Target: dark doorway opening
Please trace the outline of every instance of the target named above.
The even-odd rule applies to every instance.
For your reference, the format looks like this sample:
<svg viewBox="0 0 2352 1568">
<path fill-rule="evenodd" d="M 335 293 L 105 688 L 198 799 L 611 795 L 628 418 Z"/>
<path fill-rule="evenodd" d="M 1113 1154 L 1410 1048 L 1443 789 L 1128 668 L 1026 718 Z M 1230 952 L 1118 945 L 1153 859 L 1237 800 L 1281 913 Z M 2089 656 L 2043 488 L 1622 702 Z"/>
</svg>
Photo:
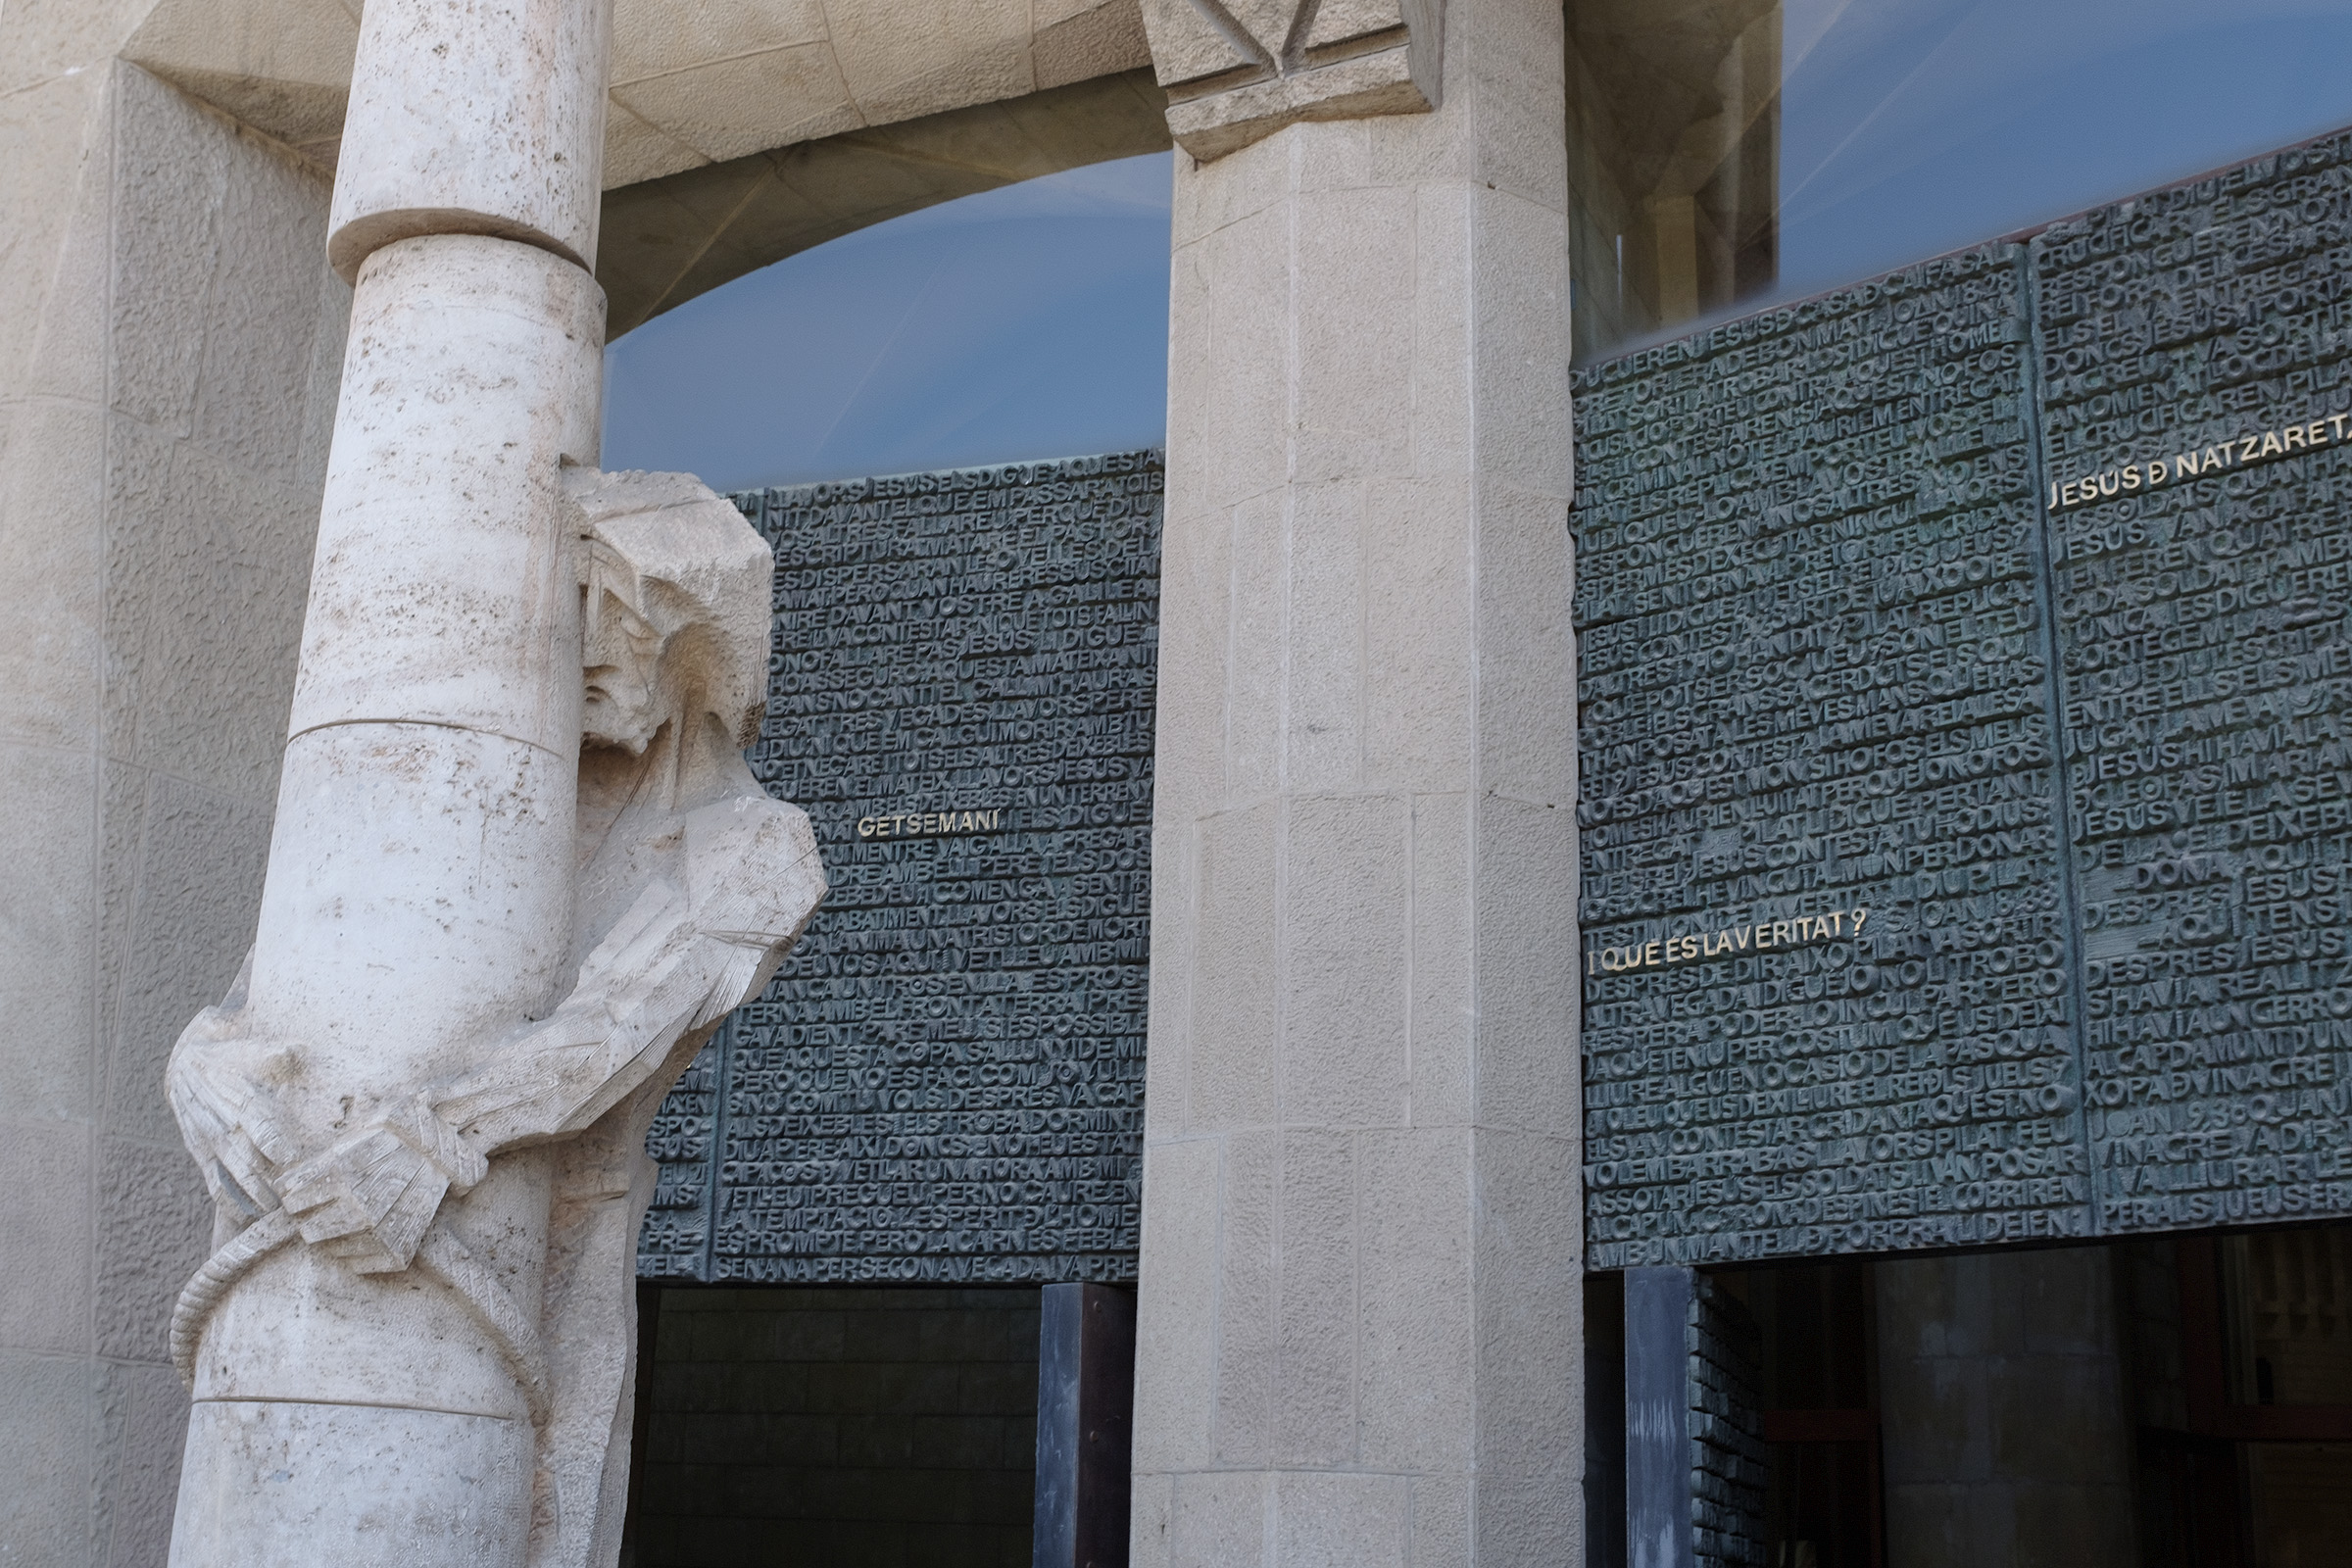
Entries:
<svg viewBox="0 0 2352 1568">
<path fill-rule="evenodd" d="M 2140 1535 L 2147 1568 L 2292 1568 L 2344 1562 L 2352 1536 L 2352 1227 L 2331 1225 L 2123 1245 L 2117 1250 L 2133 1355 L 2131 1382 L 2137 1429 Z"/>
<path fill-rule="evenodd" d="M 2063 1562 L 2096 1568 L 2301 1568 L 2352 1561 L 2352 1224 L 2333 1224 L 2095 1245 L 1711 1270 L 1698 1293 L 1723 1321 L 1744 1314 L 1740 1334 L 1705 1333 L 1694 1317 L 1687 1344 L 1665 1324 L 1663 1348 L 1635 1345 L 1620 1274 L 1588 1279 L 1588 1568 L 1620 1568 L 1642 1525 L 1626 1517 L 1626 1367 L 1690 1354 L 1692 1558 L 1700 1564 L 1760 1561 L 1776 1568 L 1970 1568 L 1982 1562 Z M 1724 1425 L 1740 1426 L 1769 1458 L 1754 1517 L 1720 1472 Z M 1735 1383 L 1754 1390 L 1751 1410 L 1700 1366 L 1700 1344 L 1710 1359 L 1742 1343 L 1755 1358 Z"/>
<path fill-rule="evenodd" d="M 1035 1469 L 1040 1293 L 1032 1288 L 676 1287 L 642 1287 L 639 1400 L 624 1568 L 1029 1568 Z"/>
</svg>

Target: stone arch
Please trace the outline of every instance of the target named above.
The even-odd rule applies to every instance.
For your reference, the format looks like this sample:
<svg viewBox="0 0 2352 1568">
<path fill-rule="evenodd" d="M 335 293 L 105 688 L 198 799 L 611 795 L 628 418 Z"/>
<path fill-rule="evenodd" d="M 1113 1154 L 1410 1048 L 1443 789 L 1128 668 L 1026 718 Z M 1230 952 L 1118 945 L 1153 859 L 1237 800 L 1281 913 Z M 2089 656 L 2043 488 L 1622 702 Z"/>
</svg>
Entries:
<svg viewBox="0 0 2352 1568">
<path fill-rule="evenodd" d="M 609 297 L 608 333 L 615 337 L 659 314 L 746 273 L 862 227 L 940 202 L 1080 166 L 1168 149 L 1165 97 L 1145 68 L 997 101 L 802 142 L 607 190 L 597 274 Z"/>
<path fill-rule="evenodd" d="M 1153 80 L 1139 0 L 993 0 L 946 9 L 929 0 L 800 0 L 800 4 L 708 5 L 682 16 L 674 0 L 614 0 L 612 80 L 604 151 L 607 189 L 598 275 L 608 292 L 613 335 L 725 281 L 826 240 L 931 204 L 1061 170 L 1169 147 L 1164 95 Z M 121 56 L 330 171 L 337 159 L 359 27 L 359 0 L 149 0 Z"/>
</svg>

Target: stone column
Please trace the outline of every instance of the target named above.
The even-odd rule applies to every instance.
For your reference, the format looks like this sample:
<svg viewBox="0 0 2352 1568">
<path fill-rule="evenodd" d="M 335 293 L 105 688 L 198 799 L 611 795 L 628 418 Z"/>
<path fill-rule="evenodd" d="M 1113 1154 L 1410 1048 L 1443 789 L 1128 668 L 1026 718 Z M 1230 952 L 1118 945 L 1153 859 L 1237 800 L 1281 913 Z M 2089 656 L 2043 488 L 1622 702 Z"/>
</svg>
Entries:
<svg viewBox="0 0 2352 1568">
<path fill-rule="evenodd" d="M 1556 1564 L 1581 1560 L 1579 1095 L 1575 1011 L 1574 708 L 1562 20 L 1556 0 L 1461 0 L 1445 12 L 1442 85 L 1434 110 L 1332 121 L 1298 103 L 1320 69 L 1345 92 L 1353 65 L 1316 66 L 1312 30 L 1279 26 L 1232 123 L 1255 141 L 1202 135 L 1206 163 L 1177 153 L 1154 843 L 1153 950 L 1139 1321 L 1133 1550 L 1141 1564 Z M 1197 94 L 1178 128 L 1190 136 L 1214 119 Z M 1322 7 L 1335 26 L 1382 9 Z M 1280 128 L 1261 113 L 1270 96 L 1292 106 Z M 1434 27 L 1433 8 L 1405 7 L 1400 21 Z M 1155 49 L 1176 0 L 1154 4 Z"/>
<path fill-rule="evenodd" d="M 561 465 L 594 463 L 604 300 L 591 275 L 601 162 L 608 0 L 372 0 L 366 15 L 330 223 L 329 258 L 357 287 L 268 873 L 247 983 L 223 1013 L 221 1099 L 258 1108 L 219 1140 L 255 1144 L 266 1158 L 228 1171 L 267 1170 L 383 1115 L 560 1000 L 573 954 L 573 822 L 581 727 L 579 578 Z M 548 1228 L 548 1164 L 532 1151 L 474 1166 L 425 1131 L 422 1168 L 392 1206 L 448 1204 L 412 1258 L 364 1256 L 365 1248 L 283 1245 L 294 1223 L 262 1193 L 232 1192 L 260 1211 L 245 1254 L 216 1257 L 219 1302 L 188 1321 L 196 1385 L 172 1559 L 182 1568 L 521 1565 L 533 1531 L 534 1423 L 547 1397 L 535 1332 Z"/>
<path fill-rule="evenodd" d="M 1032 1568 L 1118 1568 L 1125 1560 L 1130 1513 L 1135 1308 L 1132 1292 L 1089 1283 L 1068 1282 L 1043 1287 L 1040 1319 L 1036 1462 Z"/>
<path fill-rule="evenodd" d="M 1688 1267 L 1648 1267 L 1625 1270 L 1625 1507 L 1628 1568 L 1692 1568 L 1695 1561 L 1691 1509 L 1692 1462 L 1690 1439 L 1690 1327 L 1695 1272 Z"/>
</svg>

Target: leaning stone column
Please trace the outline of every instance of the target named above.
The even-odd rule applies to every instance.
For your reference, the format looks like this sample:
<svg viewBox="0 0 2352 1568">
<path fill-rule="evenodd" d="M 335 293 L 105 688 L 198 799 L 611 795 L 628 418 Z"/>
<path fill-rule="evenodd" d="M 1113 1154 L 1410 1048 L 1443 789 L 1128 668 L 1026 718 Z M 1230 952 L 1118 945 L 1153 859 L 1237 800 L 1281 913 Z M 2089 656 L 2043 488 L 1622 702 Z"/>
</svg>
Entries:
<svg viewBox="0 0 2352 1568">
<path fill-rule="evenodd" d="M 563 995 L 574 950 L 574 813 L 581 730 L 580 578 L 562 465 L 594 463 L 604 300 L 590 273 L 598 215 L 609 0 L 371 0 L 366 16 L 331 219 L 330 260 L 357 289 L 263 906 L 246 987 L 208 1026 L 220 1038 L 193 1073 L 215 1137 L 191 1131 L 224 1200 L 223 1250 L 182 1302 L 195 1394 L 172 1560 L 182 1568 L 522 1565 L 533 1530 L 534 1418 L 545 1416 L 545 1354 L 536 1343 L 549 1209 L 549 1157 L 529 1150 L 488 1163 L 426 1115 L 402 1117 L 421 1088 L 473 1065 L 482 1044 L 548 1014 Z M 337 1193 L 383 1225 L 361 1242 L 298 1246 L 292 1209 L 275 1203 L 292 1161 L 388 1115 L 414 1159 L 336 1169 Z"/>
<path fill-rule="evenodd" d="M 1579 1082 L 1575 1032 L 1574 722 L 1562 20 L 1557 0 L 1459 0 L 1446 8 L 1440 79 L 1433 6 L 1213 7 L 1151 0 L 1155 59 L 1179 93 L 1177 160 L 1153 871 L 1153 942 L 1136 1406 L 1134 1559 L 1137 1564 L 1554 1564 L 1581 1560 Z"/>
</svg>

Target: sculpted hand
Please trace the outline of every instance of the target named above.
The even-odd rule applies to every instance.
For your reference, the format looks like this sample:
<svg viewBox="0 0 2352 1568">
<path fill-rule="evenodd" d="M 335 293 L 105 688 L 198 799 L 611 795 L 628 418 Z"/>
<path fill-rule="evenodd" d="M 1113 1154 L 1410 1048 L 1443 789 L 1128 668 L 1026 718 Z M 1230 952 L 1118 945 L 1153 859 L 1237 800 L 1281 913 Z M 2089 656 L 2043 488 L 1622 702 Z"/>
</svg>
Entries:
<svg viewBox="0 0 2352 1568">
<path fill-rule="evenodd" d="M 300 1147 L 280 1119 L 267 1085 L 284 1081 L 292 1072 L 293 1053 L 251 1040 L 242 1030 L 243 978 L 223 1005 L 204 1008 L 182 1033 L 172 1052 L 167 1076 L 168 1095 L 185 1143 L 202 1169 L 209 1190 L 218 1203 L 248 1221 L 278 1205 L 274 1174 L 297 1155 Z"/>
<path fill-rule="evenodd" d="M 280 1184 L 286 1210 L 298 1219 L 303 1239 L 345 1260 L 359 1273 L 397 1272 L 407 1267 L 446 1195 L 464 1196 L 488 1173 L 486 1157 L 419 1101 L 411 1101 L 375 1118 L 363 1129 L 286 1172 Z"/>
</svg>

